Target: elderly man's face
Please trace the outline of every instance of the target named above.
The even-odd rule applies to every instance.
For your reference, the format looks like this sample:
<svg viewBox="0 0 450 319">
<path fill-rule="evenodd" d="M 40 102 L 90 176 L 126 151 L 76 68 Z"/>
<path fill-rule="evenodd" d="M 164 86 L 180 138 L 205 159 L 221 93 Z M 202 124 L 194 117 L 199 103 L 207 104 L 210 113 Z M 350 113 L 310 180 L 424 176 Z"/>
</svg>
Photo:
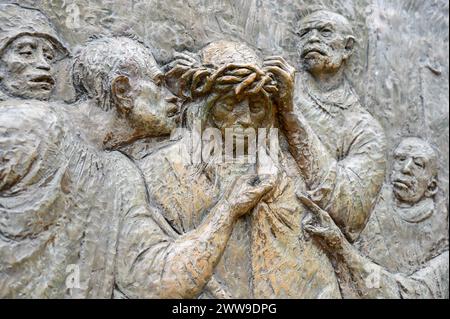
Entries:
<svg viewBox="0 0 450 319">
<path fill-rule="evenodd" d="M 132 119 L 141 124 L 143 128 L 150 135 L 159 135 L 170 134 L 172 130 L 176 128 L 178 117 L 179 107 L 176 103 L 177 99 L 165 86 L 162 78 L 152 80 L 148 79 L 141 79 L 137 85 L 136 96 L 132 113 Z"/>
<path fill-rule="evenodd" d="M 328 73 L 332 73 L 338 70 L 346 59 L 350 58 L 353 48 L 354 39 L 350 34 L 350 27 L 345 18 L 337 14 L 325 11 L 320 11 L 309 15 L 302 20 L 299 32 L 300 40 L 300 53 L 302 63 L 307 70 L 313 74 Z"/>
<path fill-rule="evenodd" d="M 429 145 L 422 141 L 414 139 L 406 139 L 397 148 L 394 153 L 394 163 L 391 178 L 394 194 L 396 198 L 404 202 L 415 204 L 424 197 L 428 197 L 434 194 L 437 188 L 435 177 L 436 173 L 436 163 L 432 162 L 436 160 L 433 155 L 432 150 Z"/>
<path fill-rule="evenodd" d="M 130 124 L 133 127 L 144 136 L 159 136 L 169 134 L 176 127 L 178 119 L 179 107 L 177 104 L 177 98 L 166 88 L 162 77 L 150 78 L 150 75 L 146 76 L 135 75 L 130 77 L 124 76 L 120 76 L 116 77 L 112 84 L 113 94 L 118 106 L 122 113 L 125 113 Z"/>
<path fill-rule="evenodd" d="M 55 85 L 52 65 L 55 59 L 55 52 L 51 43 L 47 40 L 43 38 L 31 36 L 21 36 L 13 41 L 8 47 L 1 58 L 0 67 L 0 74 L 1 84 L 8 94 L 13 96 L 31 99 L 47 100 L 50 96 L 50 94 Z"/>
</svg>

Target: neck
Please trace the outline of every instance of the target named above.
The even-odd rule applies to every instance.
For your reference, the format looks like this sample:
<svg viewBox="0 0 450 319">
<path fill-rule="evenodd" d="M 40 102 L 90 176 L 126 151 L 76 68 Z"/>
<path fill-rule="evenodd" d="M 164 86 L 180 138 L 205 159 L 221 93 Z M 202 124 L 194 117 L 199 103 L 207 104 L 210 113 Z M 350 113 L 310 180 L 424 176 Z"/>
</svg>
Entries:
<svg viewBox="0 0 450 319">
<path fill-rule="evenodd" d="M 429 218 L 433 214 L 434 210 L 434 199 L 426 197 L 413 204 L 402 202 L 397 199 L 395 200 L 395 204 L 397 209 L 394 208 L 395 213 L 402 219 L 407 222 L 412 223 L 418 223 L 423 221 Z"/>
<path fill-rule="evenodd" d="M 77 122 L 78 127 L 82 129 L 84 137 L 98 148 L 101 149 L 113 150 L 132 142 L 138 138 L 137 132 L 131 127 L 126 119 L 118 115 L 115 109 L 104 111 L 96 105 L 94 101 L 88 101 L 79 105 L 76 109 L 74 118 Z"/>
<path fill-rule="evenodd" d="M 339 88 L 343 85 L 344 81 L 344 69 L 342 65 L 337 71 L 331 72 L 323 72 L 317 73 L 310 72 L 311 78 L 315 85 L 313 87 L 317 90 L 323 93 L 329 92 L 335 90 Z"/>
</svg>

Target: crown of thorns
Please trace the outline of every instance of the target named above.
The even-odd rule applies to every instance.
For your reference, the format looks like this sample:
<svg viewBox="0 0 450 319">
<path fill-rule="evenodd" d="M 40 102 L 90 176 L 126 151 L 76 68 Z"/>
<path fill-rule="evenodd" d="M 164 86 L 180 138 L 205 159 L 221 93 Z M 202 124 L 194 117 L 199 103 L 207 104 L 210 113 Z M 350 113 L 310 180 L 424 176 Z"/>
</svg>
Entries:
<svg viewBox="0 0 450 319">
<path fill-rule="evenodd" d="M 217 92 L 221 93 L 232 92 L 237 96 L 244 95 L 262 94 L 268 97 L 273 93 L 278 91 L 276 84 L 270 74 L 265 72 L 255 64 L 250 64 L 230 63 L 219 66 L 208 64 L 203 64 L 190 55 L 182 54 L 177 54 L 177 59 L 168 66 L 168 72 L 166 72 L 166 79 L 169 85 L 179 97 L 192 100 L 196 98 L 204 96 L 212 92 Z"/>
</svg>

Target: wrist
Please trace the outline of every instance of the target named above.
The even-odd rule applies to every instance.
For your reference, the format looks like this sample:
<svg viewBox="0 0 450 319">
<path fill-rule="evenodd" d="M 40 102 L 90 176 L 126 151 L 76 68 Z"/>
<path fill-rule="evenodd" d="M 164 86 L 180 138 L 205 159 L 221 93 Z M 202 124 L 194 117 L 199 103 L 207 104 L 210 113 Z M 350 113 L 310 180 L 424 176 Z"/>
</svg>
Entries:
<svg viewBox="0 0 450 319">
<path fill-rule="evenodd" d="M 223 197 L 219 201 L 216 206 L 216 208 L 219 214 L 223 215 L 228 218 L 233 222 L 237 219 L 238 211 L 238 206 L 230 203 L 227 198 Z"/>
</svg>

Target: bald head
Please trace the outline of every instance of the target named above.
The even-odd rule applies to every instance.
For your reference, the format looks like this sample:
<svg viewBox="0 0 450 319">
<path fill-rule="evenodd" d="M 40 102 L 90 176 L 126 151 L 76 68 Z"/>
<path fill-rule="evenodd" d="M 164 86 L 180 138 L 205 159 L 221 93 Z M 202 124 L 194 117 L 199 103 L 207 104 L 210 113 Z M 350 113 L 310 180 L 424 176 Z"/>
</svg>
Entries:
<svg viewBox="0 0 450 319">
<path fill-rule="evenodd" d="M 322 24 L 327 23 L 334 25 L 336 29 L 336 31 L 341 32 L 344 34 L 354 36 L 352 26 L 348 19 L 342 15 L 334 12 L 322 9 L 323 10 L 318 10 L 304 16 L 300 21 L 300 30 L 305 27 L 310 27 Z"/>
</svg>

